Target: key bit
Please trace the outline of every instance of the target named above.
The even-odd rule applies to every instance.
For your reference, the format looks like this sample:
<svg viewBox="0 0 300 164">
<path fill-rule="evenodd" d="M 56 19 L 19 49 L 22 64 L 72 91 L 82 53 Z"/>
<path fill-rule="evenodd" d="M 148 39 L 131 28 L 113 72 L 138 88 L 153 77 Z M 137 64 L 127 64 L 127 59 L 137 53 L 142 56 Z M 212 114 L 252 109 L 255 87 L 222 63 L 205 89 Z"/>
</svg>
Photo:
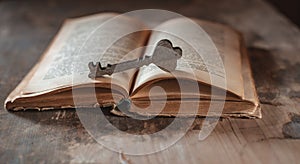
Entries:
<svg viewBox="0 0 300 164">
<path fill-rule="evenodd" d="M 90 78 L 94 78 L 101 77 L 104 75 L 111 75 L 114 73 L 125 71 L 130 69 L 139 68 L 145 65 L 148 65 L 152 63 L 159 67 L 161 69 L 168 72 L 174 71 L 177 65 L 177 60 L 181 58 L 182 54 L 182 52 L 181 48 L 177 47 L 173 47 L 172 43 L 168 40 L 167 39 L 163 39 L 158 42 L 156 46 L 152 56 L 147 56 L 141 57 L 137 59 L 126 61 L 115 64 L 109 64 L 105 67 L 102 66 L 100 62 L 96 62 L 96 64 L 92 63 L 91 61 L 88 65 L 90 71 L 89 76 Z"/>
</svg>

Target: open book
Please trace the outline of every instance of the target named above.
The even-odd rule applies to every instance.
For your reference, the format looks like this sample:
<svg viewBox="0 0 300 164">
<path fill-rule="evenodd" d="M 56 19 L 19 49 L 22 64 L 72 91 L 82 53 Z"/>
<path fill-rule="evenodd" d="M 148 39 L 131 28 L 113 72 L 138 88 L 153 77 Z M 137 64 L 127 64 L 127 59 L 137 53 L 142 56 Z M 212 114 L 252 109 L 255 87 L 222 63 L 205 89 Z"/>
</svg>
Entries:
<svg viewBox="0 0 300 164">
<path fill-rule="evenodd" d="M 121 111 L 114 107 L 121 101 L 128 99 L 133 105 L 126 110 L 142 115 L 181 116 L 195 115 L 202 116 L 213 116 L 218 115 L 219 110 L 214 112 L 208 112 L 211 104 L 223 102 L 222 116 L 261 118 L 261 113 L 248 59 L 241 35 L 229 27 L 215 23 L 194 19 L 193 23 L 198 25 L 203 29 L 205 34 L 199 33 L 191 27 L 191 21 L 181 18 L 175 18 L 160 23 L 154 30 L 147 27 L 141 20 L 131 17 L 123 16 L 113 13 L 103 13 L 85 17 L 69 19 L 64 23 L 60 31 L 39 61 L 16 88 L 8 97 L 5 103 L 5 109 L 14 111 L 32 109 L 45 110 L 80 107 L 85 108 L 108 106 L 112 106 L 112 113 L 122 115 Z M 103 64 L 113 64 L 151 54 L 156 44 L 163 39 L 169 39 L 173 45 L 182 49 L 182 57 L 178 61 L 176 69 L 173 73 L 165 72 L 153 64 L 136 69 L 132 69 L 95 79 L 88 78 L 89 71 L 87 63 L 99 61 Z M 201 52 L 203 56 L 208 56 L 213 53 L 219 53 L 220 60 L 214 58 L 207 60 L 196 53 Z M 194 43 L 193 47 L 184 40 Z M 188 89 L 181 90 L 182 85 Z M 217 92 L 212 92 L 213 88 Z"/>
</svg>

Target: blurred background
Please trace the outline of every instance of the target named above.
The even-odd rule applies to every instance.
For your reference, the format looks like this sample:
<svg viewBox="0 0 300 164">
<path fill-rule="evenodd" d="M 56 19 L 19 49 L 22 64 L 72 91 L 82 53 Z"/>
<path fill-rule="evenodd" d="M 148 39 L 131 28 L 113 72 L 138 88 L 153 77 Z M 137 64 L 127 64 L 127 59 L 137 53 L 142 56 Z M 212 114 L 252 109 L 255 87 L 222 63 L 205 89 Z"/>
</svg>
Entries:
<svg viewBox="0 0 300 164">
<path fill-rule="evenodd" d="M 300 24 L 300 0 L 266 0 L 270 3 L 282 13 L 289 18 L 296 24 L 297 24 L 299 28 Z"/>
<path fill-rule="evenodd" d="M 298 25 L 299 28 L 300 24 L 300 0 L 263 0 L 269 3 L 276 8 L 276 9 L 287 17 L 294 23 Z M 70 6 L 74 6 L 74 4 L 79 4 L 83 6 L 79 6 L 77 7 L 89 6 L 84 4 L 89 4 L 94 3 L 98 5 L 99 4 L 104 3 L 104 7 L 107 3 L 113 4 L 114 3 L 119 3 L 114 1 L 94 0 L 86 0 L 88 1 L 80 0 L 71 1 L 65 0 L 58 1 L 54 0 L 52 2 L 48 0 L 43 1 L 45 0 L 40 1 L 36 0 L 0 0 L 0 4 L 2 2 L 14 3 L 15 2 L 33 3 L 32 2 L 41 4 L 42 3 L 51 3 L 61 5 L 63 6 L 69 3 Z M 145 1 L 141 2 L 140 0 L 135 0 L 127 1 L 129 0 L 125 0 L 123 1 L 118 1 L 123 3 L 119 5 L 121 9 L 123 5 L 123 7 L 127 8 L 130 6 L 134 8 L 135 4 L 139 4 L 136 6 L 144 6 L 144 8 L 154 8 L 154 6 L 146 4 L 153 4 L 153 1 L 152 3 Z M 160 4 L 173 4 L 170 6 L 176 6 L 177 3 L 180 7 L 180 4 L 185 3 L 191 3 L 191 1 L 196 1 L 194 0 L 164 0 L 156 2 L 159 3 L 159 6 L 164 6 Z M 226 0 L 219 0 L 220 2 L 222 1 L 222 3 L 226 2 Z M 1 8 L 4 6 L 0 6 L 0 11 L 1 13 Z M 204 0 L 204 2 L 206 1 L 210 1 L 208 0 Z"/>
</svg>

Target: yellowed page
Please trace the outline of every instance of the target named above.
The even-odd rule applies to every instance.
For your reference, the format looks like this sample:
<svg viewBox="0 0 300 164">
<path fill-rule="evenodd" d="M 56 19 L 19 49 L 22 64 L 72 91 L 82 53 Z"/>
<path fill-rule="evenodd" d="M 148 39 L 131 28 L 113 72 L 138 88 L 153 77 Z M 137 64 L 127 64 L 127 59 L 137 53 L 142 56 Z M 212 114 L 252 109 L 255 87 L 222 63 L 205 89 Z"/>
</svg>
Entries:
<svg viewBox="0 0 300 164">
<path fill-rule="evenodd" d="M 179 93 L 176 85 L 175 80 L 163 80 L 158 82 L 154 83 L 147 87 L 143 87 L 138 93 L 138 98 L 132 100 L 135 105 L 130 111 L 149 116 L 153 115 L 168 116 L 187 116 L 191 115 L 194 116 L 194 108 L 199 108 L 197 115 L 202 116 L 218 116 L 220 111 L 215 112 L 211 111 L 208 114 L 208 109 L 212 102 L 211 100 L 206 100 L 204 96 L 211 97 L 210 89 L 206 90 L 201 90 L 201 95 L 204 99 L 200 101 L 196 99 L 187 99 L 184 101 L 180 101 L 177 99 L 169 99 L 162 110 L 161 104 L 163 104 L 163 99 L 159 99 L 162 94 L 160 93 L 151 93 L 152 99 L 150 100 L 158 100 L 156 101 L 144 101 L 149 99 L 148 94 L 152 86 L 160 86 L 165 89 L 167 93 L 171 93 L 168 97 L 172 98 L 172 93 Z M 244 83 L 244 87 L 245 93 L 244 100 L 236 99 L 233 97 L 229 98 L 227 94 L 226 99 L 230 101 L 225 101 L 222 112 L 222 117 L 239 117 L 258 118 L 262 118 L 261 110 L 258 98 L 256 92 L 247 54 L 243 42 L 241 42 L 242 44 L 241 48 L 242 52 L 242 68 Z M 180 108 L 184 108 L 186 110 L 177 110 Z M 147 107 L 151 105 L 151 109 Z M 195 92 L 189 92 L 194 94 Z M 146 97 L 142 97 L 143 94 Z M 183 93 L 185 95 L 189 94 Z M 191 98 L 195 98 L 195 96 Z"/>
<path fill-rule="evenodd" d="M 137 20 L 111 13 L 108 13 L 67 20 L 44 56 L 38 65 L 33 75 L 25 89 L 22 90 L 23 94 L 40 93 L 70 86 L 93 83 L 103 83 L 120 86 L 129 92 L 135 70 L 131 70 L 109 76 L 95 80 L 88 78 L 89 69 L 87 64 L 91 61 L 95 62 L 100 60 L 102 65 L 113 64 L 120 61 L 139 57 L 143 53 L 139 51 L 130 52 L 136 48 L 144 45 L 148 37 L 149 32 L 140 30 L 145 29 L 143 24 Z M 128 33 L 127 37 L 120 37 Z"/>
<path fill-rule="evenodd" d="M 156 45 L 156 43 L 162 39 L 169 39 L 173 44 L 175 46 L 182 48 L 183 52 L 183 56 L 178 62 L 177 69 L 173 73 L 176 77 L 190 79 L 194 79 L 208 84 L 212 84 L 212 76 L 213 78 L 213 85 L 227 90 L 241 97 L 244 97 L 244 93 L 243 84 L 241 63 L 240 42 L 240 38 L 239 34 L 226 26 L 222 25 L 198 20 L 194 20 L 208 35 L 213 40 L 209 40 L 204 32 L 200 33 L 193 27 L 190 28 L 191 22 L 185 19 L 177 18 L 166 22 L 157 27 L 157 31 L 153 31 L 149 40 L 148 45 Z M 134 88 L 137 92 L 132 92 L 137 95 L 131 95 L 138 98 L 138 89 L 150 81 L 155 81 L 161 79 L 173 78 L 172 75 L 159 69 L 158 67 L 152 64 L 151 66 L 141 68 L 137 77 Z M 147 48 L 145 55 L 152 55 L 155 46 Z M 213 53 L 219 52 L 220 56 L 218 60 Z M 193 48 L 185 42 L 188 41 L 194 43 Z M 207 66 L 209 66 L 212 75 L 208 73 Z M 197 51 L 201 53 L 201 56 L 197 55 Z M 216 47 L 212 46 L 211 43 L 214 43 Z"/>
</svg>

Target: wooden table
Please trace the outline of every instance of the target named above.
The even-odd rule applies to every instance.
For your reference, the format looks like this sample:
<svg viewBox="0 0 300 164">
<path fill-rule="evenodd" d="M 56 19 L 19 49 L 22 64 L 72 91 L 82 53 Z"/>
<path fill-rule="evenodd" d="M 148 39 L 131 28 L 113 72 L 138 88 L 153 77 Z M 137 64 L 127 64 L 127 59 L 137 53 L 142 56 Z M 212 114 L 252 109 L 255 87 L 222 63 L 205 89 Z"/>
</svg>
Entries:
<svg viewBox="0 0 300 164">
<path fill-rule="evenodd" d="M 20 1 L 0 1 L 0 104 L 3 104 L 6 97 L 15 87 L 37 61 L 60 27 L 65 18 L 74 17 L 105 11 L 117 11 L 122 12 L 145 8 L 158 8 L 170 10 L 186 15 L 228 24 L 242 32 L 245 36 L 252 64 L 256 85 L 262 106 L 263 119 L 224 119 L 220 121 L 211 135 L 204 141 L 198 141 L 199 128 L 203 119 L 198 118 L 191 129 L 181 140 L 166 150 L 153 154 L 142 156 L 132 156 L 110 151 L 97 143 L 87 132 L 82 125 L 75 110 L 61 110 L 41 112 L 36 111 L 16 112 L 8 112 L 1 107 L 0 114 L 0 163 L 15 163 L 26 161 L 44 163 L 70 162 L 133 163 L 198 163 L 202 162 L 217 163 L 299 163 L 300 157 L 300 119 L 299 115 L 300 111 L 300 32 L 298 28 L 268 4 L 260 0 L 233 0 L 219 1 L 215 0 L 205 1 L 148 1 L 129 2 L 117 1 L 98 2 L 88 1 L 49 1 L 26 2 Z M 109 116 L 110 120 L 124 124 L 133 124 L 130 120 L 121 117 Z M 159 118 L 146 125 L 156 127 L 165 118 Z"/>
</svg>

